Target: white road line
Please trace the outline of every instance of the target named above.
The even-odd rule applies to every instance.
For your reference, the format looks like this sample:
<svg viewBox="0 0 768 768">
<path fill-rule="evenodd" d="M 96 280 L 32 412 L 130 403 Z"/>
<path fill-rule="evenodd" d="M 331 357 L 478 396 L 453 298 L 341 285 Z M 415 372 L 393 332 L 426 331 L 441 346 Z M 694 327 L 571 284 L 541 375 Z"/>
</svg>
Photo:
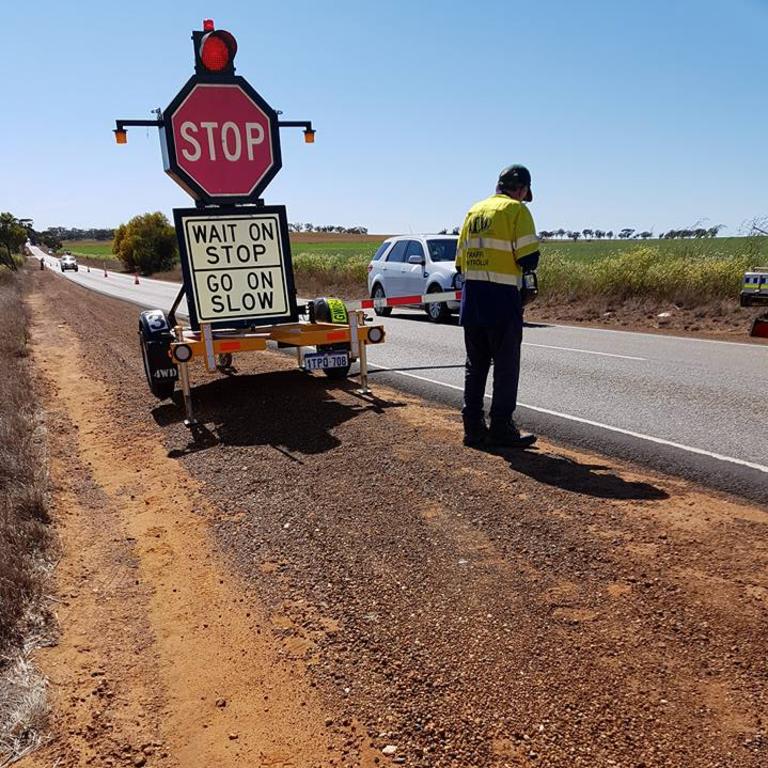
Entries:
<svg viewBox="0 0 768 768">
<path fill-rule="evenodd" d="M 768 352 L 768 345 L 764 346 L 747 342 L 743 342 L 713 339 L 700 338 L 692 336 L 682 336 L 664 333 L 656 334 L 650 332 L 621 330 L 605 328 L 599 328 L 583 325 L 574 325 L 547 323 L 546 326 L 571 330 L 632 335 L 636 337 L 640 336 L 648 338 L 667 339 L 697 343 L 720 344 L 744 347 L 754 350 L 760 350 Z"/>
<path fill-rule="evenodd" d="M 526 342 L 522 342 L 522 346 L 534 347 L 557 350 L 574 352 L 616 358 L 639 361 L 646 361 L 646 358 L 640 357 L 630 356 L 612 353 L 608 353 L 577 348 L 564 347 Z"/>
<path fill-rule="evenodd" d="M 527 409 L 595 427 L 684 451 L 759 471 L 768 475 L 768 466 L 724 455 L 660 438 L 624 429 L 576 416 L 518 402 L 518 406 Z M 388 372 L 459 391 L 463 393 L 463 387 L 407 372 L 398 371 L 369 363 L 369 367 L 378 369 L 384 372 Z M 486 399 L 491 400 L 490 396 L 486 393 Z"/>
</svg>

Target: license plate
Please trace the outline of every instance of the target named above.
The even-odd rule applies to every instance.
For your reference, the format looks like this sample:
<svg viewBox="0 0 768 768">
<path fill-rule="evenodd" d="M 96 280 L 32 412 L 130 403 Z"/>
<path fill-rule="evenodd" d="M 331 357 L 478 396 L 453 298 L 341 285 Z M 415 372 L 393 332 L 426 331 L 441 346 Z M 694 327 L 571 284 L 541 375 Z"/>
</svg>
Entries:
<svg viewBox="0 0 768 768">
<path fill-rule="evenodd" d="M 304 356 L 304 367 L 308 370 L 321 370 L 347 367 L 349 364 L 349 355 L 345 350 L 340 352 L 311 353 Z"/>
</svg>

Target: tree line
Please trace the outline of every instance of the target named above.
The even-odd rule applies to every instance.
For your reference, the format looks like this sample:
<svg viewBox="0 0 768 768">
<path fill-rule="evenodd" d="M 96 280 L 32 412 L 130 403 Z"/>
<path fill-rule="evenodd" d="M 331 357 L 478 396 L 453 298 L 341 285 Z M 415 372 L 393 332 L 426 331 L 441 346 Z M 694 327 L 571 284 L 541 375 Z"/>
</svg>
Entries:
<svg viewBox="0 0 768 768">
<path fill-rule="evenodd" d="M 45 234 L 56 238 L 60 241 L 71 240 L 86 240 L 109 241 L 114 238 L 115 228 L 93 228 L 87 229 L 60 227 L 51 227 L 44 231 Z"/>
<path fill-rule="evenodd" d="M 354 234 L 364 235 L 368 233 L 368 228 L 362 226 L 346 227 L 338 225 L 326 225 L 316 226 L 311 223 L 288 223 L 289 232 L 294 233 L 308 232 L 325 233 Z"/>
<path fill-rule="evenodd" d="M 690 239 L 715 238 L 724 225 L 718 225 L 708 228 L 694 228 L 672 229 L 654 236 L 652 231 L 645 230 L 639 231 L 629 227 L 621 229 L 616 233 L 612 230 L 605 231 L 598 229 L 567 230 L 562 228 L 555 230 L 543 230 L 538 233 L 541 240 L 558 239 L 568 239 L 576 241 L 582 238 L 586 240 L 619 239 L 624 240 L 635 239 Z"/>
<path fill-rule="evenodd" d="M 16 262 L 12 254 L 22 254 L 25 243 L 29 241 L 34 245 L 41 245 L 53 249 L 61 247 L 61 240 L 49 230 L 37 231 L 34 227 L 32 219 L 19 217 L 10 212 L 1 212 L 0 217 L 0 264 L 14 270 L 16 269 Z"/>
<path fill-rule="evenodd" d="M 671 229 L 666 232 L 655 236 L 651 230 L 638 231 L 633 228 L 624 228 L 615 233 L 613 230 L 606 230 L 585 228 L 581 230 L 567 230 L 562 228 L 555 230 L 542 230 L 537 233 L 541 240 L 566 239 L 576 241 L 580 239 L 591 240 L 613 239 L 628 240 L 648 239 L 652 238 L 663 239 L 714 238 L 725 225 L 717 225 L 709 228 L 699 228 Z M 451 230 L 450 234 L 456 235 L 460 234 L 460 228 L 456 227 Z M 443 235 L 449 234 L 449 230 L 445 228 L 437 233 Z"/>
</svg>

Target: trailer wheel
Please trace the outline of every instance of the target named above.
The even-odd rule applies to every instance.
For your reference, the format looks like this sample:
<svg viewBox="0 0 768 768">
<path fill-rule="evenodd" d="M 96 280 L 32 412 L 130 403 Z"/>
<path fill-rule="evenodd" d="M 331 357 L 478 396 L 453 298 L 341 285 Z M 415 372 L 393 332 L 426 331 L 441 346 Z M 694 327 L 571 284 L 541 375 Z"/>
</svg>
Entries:
<svg viewBox="0 0 768 768">
<path fill-rule="evenodd" d="M 344 303 L 341 299 L 323 297 L 314 300 L 314 317 L 317 322 L 345 324 L 349 323 L 348 313 Z M 318 352 L 327 351 L 348 351 L 350 364 L 341 368 L 324 369 L 325 374 L 329 379 L 339 380 L 347 377 L 351 366 L 351 343 L 343 343 L 316 346 Z"/>
<path fill-rule="evenodd" d="M 172 397 L 178 377 L 178 369 L 170 356 L 170 345 L 173 339 L 166 313 L 161 310 L 150 310 L 141 313 L 139 320 L 139 338 L 145 374 L 150 391 L 156 397 L 161 400 Z"/>
</svg>

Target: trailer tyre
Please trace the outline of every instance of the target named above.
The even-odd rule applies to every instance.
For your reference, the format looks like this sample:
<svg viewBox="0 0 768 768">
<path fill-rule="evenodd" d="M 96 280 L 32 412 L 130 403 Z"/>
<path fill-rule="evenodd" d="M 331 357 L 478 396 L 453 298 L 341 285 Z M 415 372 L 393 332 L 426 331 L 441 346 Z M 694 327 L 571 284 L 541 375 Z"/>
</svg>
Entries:
<svg viewBox="0 0 768 768">
<path fill-rule="evenodd" d="M 178 369 L 170 356 L 170 347 L 173 337 L 167 315 L 163 310 L 150 310 L 140 313 L 138 332 L 145 374 L 149 388 L 153 395 L 161 400 L 167 399 L 172 397 L 178 377 Z"/>
<path fill-rule="evenodd" d="M 343 300 L 327 297 L 314 299 L 314 317 L 316 322 L 343 324 L 349 324 L 349 319 L 347 310 Z M 351 343 L 342 342 L 342 343 L 317 346 L 317 352 L 330 351 L 347 351 L 350 359 L 350 365 L 339 368 L 324 369 L 324 373 L 329 379 L 339 380 L 347 377 L 351 366 Z"/>
</svg>

